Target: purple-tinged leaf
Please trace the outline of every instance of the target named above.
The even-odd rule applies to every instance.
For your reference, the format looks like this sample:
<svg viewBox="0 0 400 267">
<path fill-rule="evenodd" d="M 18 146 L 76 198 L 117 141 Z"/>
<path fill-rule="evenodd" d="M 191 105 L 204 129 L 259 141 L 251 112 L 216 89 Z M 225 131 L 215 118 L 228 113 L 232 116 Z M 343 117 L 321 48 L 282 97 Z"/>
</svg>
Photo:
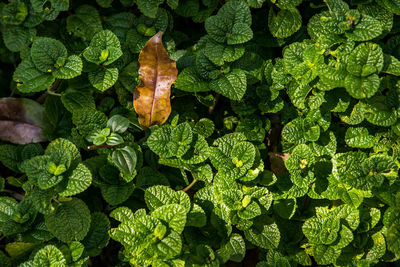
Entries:
<svg viewBox="0 0 400 267">
<path fill-rule="evenodd" d="M 6 141 L 17 144 L 24 144 L 42 142 L 48 140 L 42 135 L 42 130 L 48 123 L 45 114 L 44 108 L 38 103 L 32 100 L 24 98 L 13 98 L 9 97 L 0 99 L 0 140 Z"/>
</svg>

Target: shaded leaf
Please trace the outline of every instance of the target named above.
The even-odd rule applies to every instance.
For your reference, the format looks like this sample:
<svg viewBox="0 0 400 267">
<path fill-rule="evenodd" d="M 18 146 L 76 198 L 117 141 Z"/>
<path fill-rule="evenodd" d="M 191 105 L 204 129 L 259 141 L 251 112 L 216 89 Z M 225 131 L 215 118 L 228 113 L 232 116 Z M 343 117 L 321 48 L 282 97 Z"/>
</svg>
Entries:
<svg viewBox="0 0 400 267">
<path fill-rule="evenodd" d="M 77 240 L 80 241 L 85 237 L 89 230 L 91 218 L 90 217 L 90 212 L 88 208 L 82 200 L 75 198 L 71 200 L 66 202 L 61 203 L 52 213 L 46 215 L 45 219 L 46 225 L 51 232 L 59 239 L 64 242 L 69 242 Z"/>
<path fill-rule="evenodd" d="M 6 141 L 18 144 L 24 144 L 42 142 L 48 140 L 42 135 L 42 130 L 48 123 L 45 114 L 44 108 L 36 102 L 32 100 L 24 98 L 13 98 L 4 98 L 0 99 L 0 130 L 0 140 Z"/>
</svg>

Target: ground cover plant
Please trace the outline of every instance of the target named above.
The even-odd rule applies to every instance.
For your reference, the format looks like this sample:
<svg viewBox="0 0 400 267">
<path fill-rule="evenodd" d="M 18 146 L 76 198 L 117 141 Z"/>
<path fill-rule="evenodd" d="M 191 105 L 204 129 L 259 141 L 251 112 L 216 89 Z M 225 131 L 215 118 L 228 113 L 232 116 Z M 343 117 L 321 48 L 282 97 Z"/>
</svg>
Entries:
<svg viewBox="0 0 400 267">
<path fill-rule="evenodd" d="M 136 0 L 10 0 L 0 2 L 1 39 L 0 44 L 0 266 L 42 267 L 51 266 L 280 266 L 385 266 L 400 261 L 400 78 L 400 0 Z"/>
</svg>

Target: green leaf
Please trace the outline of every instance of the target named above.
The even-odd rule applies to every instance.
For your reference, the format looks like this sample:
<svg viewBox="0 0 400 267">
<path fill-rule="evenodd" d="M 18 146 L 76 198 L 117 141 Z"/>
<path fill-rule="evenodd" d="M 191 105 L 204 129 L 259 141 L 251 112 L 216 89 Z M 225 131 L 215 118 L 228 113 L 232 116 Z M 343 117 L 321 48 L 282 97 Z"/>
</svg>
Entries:
<svg viewBox="0 0 400 267">
<path fill-rule="evenodd" d="M 185 122 L 176 126 L 176 127 L 172 129 L 171 134 L 171 140 L 172 141 L 167 144 L 167 148 L 171 150 L 174 155 L 175 156 L 180 157 L 184 155 L 188 150 L 193 139 L 193 135 L 192 130 L 189 124 L 190 123 Z"/>
<path fill-rule="evenodd" d="M 83 244 L 77 241 L 74 241 L 69 244 L 69 248 L 71 255 L 73 261 L 77 261 L 81 256 L 84 250 L 84 248 Z"/>
<path fill-rule="evenodd" d="M 106 136 L 106 144 L 109 145 L 113 145 L 115 146 L 123 143 L 124 141 L 121 135 L 115 133 L 111 133 L 107 138 Z"/>
<path fill-rule="evenodd" d="M 63 44 L 59 41 L 51 38 L 43 37 L 39 37 L 34 40 L 32 45 L 31 52 L 31 57 L 34 64 L 37 69 L 42 72 L 51 72 L 55 70 L 60 62 L 64 64 L 67 57 L 67 50 Z"/>
<path fill-rule="evenodd" d="M 365 161 L 367 157 L 364 152 L 359 151 L 357 152 L 338 153 L 334 156 L 332 160 L 333 165 L 332 172 L 333 176 L 340 181 L 347 182 L 351 184 L 355 180 L 360 179 L 363 175 L 360 162 Z"/>
<path fill-rule="evenodd" d="M 322 245 L 314 245 L 312 249 L 314 258 L 318 264 L 325 265 L 329 264 L 334 263 L 339 256 L 341 251 L 330 246 Z"/>
<path fill-rule="evenodd" d="M 380 21 L 370 16 L 366 15 L 362 15 L 360 22 L 356 24 L 352 32 L 346 32 L 346 37 L 350 39 L 350 40 L 359 41 L 366 41 L 371 40 L 377 37 L 382 33 L 383 29 L 382 25 Z"/>
<path fill-rule="evenodd" d="M 81 75 L 83 65 L 82 61 L 80 57 L 76 55 L 70 55 L 66 60 L 62 67 L 56 68 L 53 72 L 53 76 L 60 79 L 71 79 Z"/>
<path fill-rule="evenodd" d="M 341 68 L 337 69 L 327 65 L 322 65 L 322 63 L 318 69 L 319 73 L 318 73 L 320 80 L 319 80 L 317 85 L 320 90 L 327 91 L 336 88 L 344 87 L 344 79 L 345 79 L 347 75 L 347 71 L 343 68 Z"/>
<path fill-rule="evenodd" d="M 10 51 L 14 52 L 18 52 L 28 47 L 28 46 L 31 42 L 32 38 L 36 35 L 36 29 L 32 28 L 27 28 L 19 26 L 6 26 L 8 27 L 4 27 L 3 34 L 3 40 L 5 45 Z"/>
<path fill-rule="evenodd" d="M 396 76 L 400 76 L 400 61 L 396 58 L 390 55 L 386 54 L 384 54 L 384 67 L 382 71 L 385 73 L 391 74 Z"/>
<path fill-rule="evenodd" d="M 212 16 L 208 18 L 207 18 L 205 22 L 205 28 L 210 37 L 214 39 L 216 42 L 223 43 L 227 40 L 227 34 L 231 29 L 233 23 L 230 22 L 228 18 L 223 17 L 219 16 Z"/>
<path fill-rule="evenodd" d="M 278 38 L 285 38 L 290 36 L 296 32 L 300 29 L 302 23 L 302 19 L 300 13 L 296 8 L 286 9 L 280 10 L 276 15 L 272 7 L 269 12 L 268 19 L 268 26 L 272 35 Z"/>
<path fill-rule="evenodd" d="M 68 32 L 76 37 L 81 38 L 88 41 L 92 39 L 95 34 L 103 29 L 101 19 L 97 9 L 94 7 L 87 5 L 82 5 L 75 10 L 75 14 L 69 15 L 66 21 L 67 23 L 66 27 Z"/>
<path fill-rule="evenodd" d="M 171 231 L 168 235 L 161 240 L 157 245 L 157 249 L 161 256 L 167 259 L 172 258 L 180 254 L 182 249 L 182 240 L 180 235 L 174 231 Z"/>
<path fill-rule="evenodd" d="M 30 253 L 37 245 L 38 244 L 23 242 L 12 242 L 14 243 L 9 243 L 7 244 L 5 249 L 8 254 L 13 259 L 19 258 L 22 257 L 28 253 Z"/>
<path fill-rule="evenodd" d="M 115 209 L 110 213 L 110 217 L 111 217 L 123 223 L 129 223 L 129 222 L 134 220 L 135 216 L 135 215 L 129 208 L 125 207 L 119 207 Z"/>
<path fill-rule="evenodd" d="M 382 184 L 385 179 L 393 180 L 397 177 L 396 175 L 398 170 L 398 166 L 396 164 L 389 156 L 376 154 L 370 157 L 361 164 L 363 171 L 366 176 L 365 183 L 369 183 L 369 187 L 378 187 Z"/>
<path fill-rule="evenodd" d="M 277 224 L 273 222 L 269 223 L 265 221 L 262 223 L 253 225 L 250 229 L 244 231 L 245 236 L 248 241 L 257 246 L 266 249 L 273 249 L 278 247 L 280 240 L 280 233 Z"/>
<path fill-rule="evenodd" d="M 235 144 L 232 149 L 231 153 L 231 157 L 233 161 L 237 161 L 236 162 L 233 163 L 238 167 L 246 169 L 250 169 L 253 165 L 255 159 L 256 151 L 254 145 L 248 142 L 240 142 L 242 143 Z"/>
<path fill-rule="evenodd" d="M 395 124 L 397 120 L 397 111 L 387 103 L 387 98 L 383 96 L 376 96 L 370 99 L 369 99 L 365 107 L 365 118 L 371 123 L 375 125 L 388 127 Z"/>
<path fill-rule="evenodd" d="M 109 236 L 108 232 L 110 229 L 110 222 L 108 218 L 105 214 L 99 212 L 91 213 L 91 221 L 89 230 L 86 236 L 82 241 L 82 243 L 85 247 L 85 250 L 89 256 L 93 257 L 99 255 L 102 249 L 108 244 L 109 240 Z"/>
<path fill-rule="evenodd" d="M 263 4 L 266 1 L 264 0 L 247 0 L 247 2 L 249 6 L 249 7 L 256 8 L 261 8 Z"/>
<path fill-rule="evenodd" d="M 168 7 L 169 5 L 171 9 L 175 9 L 177 8 L 179 4 L 179 0 L 167 0 Z"/>
<path fill-rule="evenodd" d="M 229 73 L 222 77 L 216 80 L 210 81 L 210 87 L 218 93 L 222 95 L 227 97 L 232 100 L 241 100 L 245 94 L 247 86 L 246 75 L 243 70 L 239 69 L 235 69 Z"/>
<path fill-rule="evenodd" d="M 379 0 L 375 2 L 379 3 L 378 4 L 384 7 L 388 10 L 389 10 L 393 13 L 397 15 L 400 15 L 400 2 L 397 0 Z"/>
<path fill-rule="evenodd" d="M 85 137 L 93 131 L 93 130 L 106 128 L 105 127 L 107 122 L 107 118 L 104 113 L 95 109 L 88 107 L 90 108 L 86 108 L 75 110 L 74 111 L 72 115 L 72 120 L 74 124 L 75 124 L 81 135 Z"/>
<path fill-rule="evenodd" d="M 189 213 L 187 213 L 187 217 L 186 226 L 202 227 L 206 225 L 207 221 L 207 217 L 206 214 L 202 208 L 198 205 L 194 203 Z"/>
<path fill-rule="evenodd" d="M 146 189 L 145 194 L 145 201 L 149 209 L 152 211 L 161 206 L 169 204 L 179 204 L 185 207 L 186 212 L 189 212 L 190 208 L 190 200 L 188 195 L 184 192 L 180 191 L 176 192 L 169 187 L 165 186 L 157 185 Z"/>
<path fill-rule="evenodd" d="M 41 249 L 35 254 L 32 265 L 34 267 L 62 267 L 67 266 L 66 261 L 63 254 L 62 253 L 58 248 L 53 245 L 48 245 Z"/>
<path fill-rule="evenodd" d="M 199 11 L 199 1 L 193 0 L 181 0 L 177 9 L 175 9 L 175 12 L 179 15 L 183 17 L 193 17 L 197 15 Z"/>
<path fill-rule="evenodd" d="M 115 206 L 120 204 L 126 201 L 132 194 L 135 188 L 135 186 L 132 182 L 126 183 L 125 181 L 121 181 L 115 184 L 101 184 L 100 187 L 101 192 L 102 196 L 107 203 L 113 206 Z"/>
<path fill-rule="evenodd" d="M 113 115 L 107 122 L 107 127 L 111 129 L 113 132 L 120 133 L 124 133 L 128 128 L 130 124 L 130 120 L 120 115 Z"/>
<path fill-rule="evenodd" d="M 20 152 L 17 146 L 8 144 L 3 144 L 5 145 L 0 145 L 0 161 L 3 165 L 12 170 L 16 172 L 20 172 L 18 165 L 19 165 L 21 159 L 20 158 Z"/>
<path fill-rule="evenodd" d="M 116 35 L 112 31 L 108 30 L 104 30 L 95 34 L 92 39 L 89 46 L 83 53 L 84 58 L 90 62 L 94 63 L 98 65 L 101 64 L 105 66 L 112 63 L 122 56 L 122 52 L 120 43 Z"/>
<path fill-rule="evenodd" d="M 219 16 L 228 18 L 234 23 L 244 23 L 249 25 L 250 26 L 252 22 L 251 14 L 250 9 L 243 0 L 231 0 L 223 5 L 219 10 L 218 13 Z"/>
<path fill-rule="evenodd" d="M 347 92 L 353 97 L 357 99 L 369 98 L 373 96 L 377 92 L 379 88 L 380 82 L 378 75 L 376 74 L 371 75 L 367 77 L 358 77 L 350 74 L 346 76 L 345 83 L 345 87 Z"/>
<path fill-rule="evenodd" d="M 170 228 L 174 230 L 178 233 L 181 234 L 186 224 L 186 214 L 187 210 L 181 205 L 177 204 L 168 204 L 157 208 L 151 212 L 152 216 L 159 219 L 167 224 Z"/>
<path fill-rule="evenodd" d="M 223 245 L 221 249 L 223 252 L 227 254 L 227 258 L 232 261 L 235 262 L 242 262 L 245 256 L 246 252 L 246 245 L 244 240 L 242 236 L 236 233 L 233 233 L 227 243 Z"/>
<path fill-rule="evenodd" d="M 173 152 L 169 149 L 168 150 L 167 144 L 171 141 L 171 137 L 172 127 L 167 125 L 156 129 L 155 131 L 151 133 L 147 140 L 147 144 L 152 151 L 158 155 L 164 158 L 168 158 L 174 156 Z"/>
<path fill-rule="evenodd" d="M 125 173 L 129 175 L 133 175 L 135 172 L 136 165 L 137 161 L 137 156 L 135 151 L 132 147 L 128 146 L 123 147 L 125 148 L 118 149 L 112 152 L 112 162 L 120 171 Z"/>
<path fill-rule="evenodd" d="M 35 207 L 38 211 L 39 212 L 43 214 L 48 214 L 54 211 L 54 206 L 53 208 L 52 200 L 55 196 L 56 193 L 52 190 L 42 190 L 38 187 L 37 187 L 30 193 L 30 197 Z"/>
<path fill-rule="evenodd" d="M 381 232 L 377 232 L 371 235 L 372 239 L 373 245 L 366 255 L 365 258 L 370 261 L 375 261 L 383 257 L 386 251 L 386 242 L 384 237 Z"/>
<path fill-rule="evenodd" d="M 249 220 L 253 219 L 256 217 L 261 215 L 261 209 L 259 205 L 255 202 L 252 202 L 242 209 L 238 211 L 238 217 L 242 219 Z M 242 201 L 242 206 L 243 204 L 243 199 Z M 246 199 L 245 197 L 244 200 Z"/>
<path fill-rule="evenodd" d="M 339 233 L 339 238 L 333 243 L 333 247 L 337 249 L 341 249 L 347 246 L 353 241 L 354 237 L 351 229 L 350 229 L 346 226 L 342 224 L 341 227 L 341 229 Z"/>
<path fill-rule="evenodd" d="M 72 113 L 78 110 L 85 108 L 95 108 L 95 102 L 93 97 L 88 93 L 80 91 L 66 91 L 62 93 L 61 98 L 62 103 L 67 110 Z"/>
<path fill-rule="evenodd" d="M 114 0 L 96 0 L 97 4 L 103 8 L 110 8 L 113 1 Z"/>
<path fill-rule="evenodd" d="M 326 4 L 329 10 L 329 12 L 336 20 L 340 20 L 345 15 L 348 10 L 349 12 L 349 6 L 345 1 L 339 0 L 326 0 Z"/>
<path fill-rule="evenodd" d="M 215 126 L 213 121 L 209 119 L 205 118 L 201 118 L 196 124 L 193 129 L 194 132 L 203 136 L 206 138 L 210 136 L 211 136 L 214 131 Z"/>
<path fill-rule="evenodd" d="M 392 252 L 398 257 L 398 256 L 400 252 L 400 240 L 397 238 L 400 232 L 400 223 L 397 219 L 397 221 L 388 226 L 387 232 L 385 233 L 386 241 L 387 246 L 388 250 Z"/>
<path fill-rule="evenodd" d="M 233 0 L 223 5 L 218 12 L 217 15 L 207 18 L 205 22 L 205 28 L 208 34 L 217 42 L 224 43 L 222 42 L 228 41 L 228 44 L 237 44 L 241 43 L 246 42 L 251 39 L 253 34 L 251 28 L 251 14 L 249 8 L 243 0 Z M 233 38 L 230 41 L 229 38 Z"/>
<path fill-rule="evenodd" d="M 232 62 L 238 59 L 244 55 L 245 50 L 243 46 L 239 45 L 231 45 L 227 46 L 223 44 L 217 42 L 211 39 L 209 39 L 206 44 L 205 53 L 208 58 L 215 64 L 219 66 L 223 65 L 225 60 L 227 62 Z"/>
<path fill-rule="evenodd" d="M 14 2 L 10 2 L 2 7 L 1 12 L 2 23 L 10 25 L 18 25 L 22 23 L 24 21 L 28 14 L 28 9 L 27 5 L 23 2 L 17 1 L 12 1 Z"/>
<path fill-rule="evenodd" d="M 379 45 L 372 43 L 363 43 L 359 45 L 352 51 L 347 60 L 348 61 L 346 69 L 350 73 L 355 76 L 360 76 L 365 77 L 375 73 L 379 73 L 382 70 L 384 61 L 383 53 L 381 48 Z"/>
<path fill-rule="evenodd" d="M 17 89 L 21 92 L 26 93 L 35 92 L 39 92 L 44 90 L 51 86 L 55 82 L 55 77 L 50 73 L 44 73 L 38 70 L 31 60 L 25 58 L 18 66 L 15 71 L 13 76 L 13 80 L 17 82 Z"/>
<path fill-rule="evenodd" d="M 320 134 L 320 128 L 318 125 L 314 125 L 311 120 L 299 117 L 288 123 L 284 127 L 282 131 L 282 137 L 289 142 L 296 144 L 300 144 L 305 143 L 308 141 L 318 141 Z"/>
<path fill-rule="evenodd" d="M 316 72 L 318 67 L 323 64 L 323 57 L 321 53 L 317 47 L 305 42 L 299 43 L 296 42 L 288 46 L 284 51 L 284 62 L 283 60 L 285 70 L 291 74 L 297 80 L 302 79 L 298 82 L 301 84 L 305 84 L 312 80 L 316 77 Z"/>
<path fill-rule="evenodd" d="M 275 212 L 281 217 L 287 219 L 291 219 L 294 215 L 296 211 L 297 206 L 296 203 L 296 199 L 290 199 L 292 198 L 288 199 L 274 200 L 273 206 L 274 212 Z"/>
<path fill-rule="evenodd" d="M 322 228 L 323 224 L 323 218 L 313 217 L 307 220 L 306 220 L 302 227 L 302 230 L 304 234 L 307 238 L 310 243 L 318 244 L 321 242 L 320 239 L 320 233 L 325 230 Z"/>
<path fill-rule="evenodd" d="M 156 16 L 158 9 L 159 5 L 163 3 L 165 1 L 161 0 L 137 0 L 136 2 L 140 11 L 146 16 L 152 18 L 156 18 Z"/>
<path fill-rule="evenodd" d="M 352 108 L 349 108 L 347 112 L 345 113 L 341 113 L 340 116 L 341 120 L 346 123 L 351 125 L 355 125 L 360 123 L 364 120 L 365 116 L 365 105 L 364 103 L 360 101 Z"/>
<path fill-rule="evenodd" d="M 370 135 L 368 129 L 363 127 L 351 127 L 347 129 L 345 137 L 346 144 L 350 146 L 350 147 L 365 148 L 369 148 L 373 147 L 375 143 L 375 139 L 374 136 Z"/>
<path fill-rule="evenodd" d="M 0 224 L 2 235 L 9 234 L 10 230 L 13 231 L 10 233 L 12 233 L 17 229 L 7 229 L 8 222 L 13 220 L 14 213 L 16 213 L 18 204 L 15 199 L 10 198 L 6 197 L 1 197 L 0 200 Z"/>
<path fill-rule="evenodd" d="M 176 192 L 170 188 L 166 186 L 154 186 L 147 189 L 146 188 L 145 195 L 145 199 L 146 203 L 150 210 L 155 210 L 155 209 L 164 205 L 173 203 L 173 196 Z"/>
<path fill-rule="evenodd" d="M 70 196 L 75 195 L 84 191 L 89 187 L 92 181 L 92 176 L 90 171 L 84 164 L 80 163 L 79 163 L 76 169 L 74 169 L 72 173 L 67 179 L 67 185 L 65 189 L 58 194 L 61 196 Z"/>
<path fill-rule="evenodd" d="M 285 165 L 288 170 L 291 174 L 291 178 L 296 185 L 300 187 L 304 187 L 309 185 L 314 179 L 314 174 L 312 171 L 313 164 L 315 163 L 315 159 L 311 149 L 305 144 L 300 144 L 294 148 L 290 157 L 285 161 Z"/>
<path fill-rule="evenodd" d="M 228 45 L 232 45 L 241 44 L 247 42 L 253 38 L 253 33 L 249 25 L 245 23 L 235 23 L 232 28 L 231 31 L 230 36 L 228 33 L 227 40 Z"/>
<path fill-rule="evenodd" d="M 89 73 L 88 77 L 91 84 L 97 89 L 102 92 L 108 89 L 113 86 L 116 82 L 118 78 L 119 73 L 117 68 L 100 68 L 97 70 Z"/>
<path fill-rule="evenodd" d="M 57 138 L 48 145 L 45 151 L 45 155 L 50 155 L 58 153 L 68 151 L 71 155 L 71 162 L 69 166 L 73 168 L 75 168 L 81 160 L 81 156 L 79 151 L 75 145 L 70 141 L 66 139 L 62 138 Z M 61 161 L 65 161 L 65 157 L 62 157 Z M 62 155 L 66 155 L 63 153 L 59 154 Z"/>
<path fill-rule="evenodd" d="M 256 151 L 254 145 L 248 142 L 239 142 L 242 140 L 235 140 L 235 135 L 226 135 L 218 140 L 222 142 L 215 144 L 219 147 L 210 147 L 210 154 L 209 154 L 211 162 L 216 169 L 226 176 L 226 178 L 237 179 L 241 177 L 246 174 L 248 170 L 252 167 L 256 156 Z"/>
<path fill-rule="evenodd" d="M 152 186 L 157 184 L 169 186 L 169 182 L 167 178 L 161 173 L 150 167 L 146 166 L 142 168 L 141 168 L 138 175 L 136 179 L 136 183 L 137 187 L 145 189 Z"/>
<path fill-rule="evenodd" d="M 46 225 L 50 232 L 60 240 L 63 242 L 79 241 L 84 239 L 89 230 L 91 218 L 89 209 L 83 201 L 76 198 L 74 198 L 69 201 L 61 203 L 55 210 L 54 212 L 50 213 L 45 216 Z"/>
<path fill-rule="evenodd" d="M 190 92 L 206 92 L 210 90 L 208 81 L 204 80 L 198 73 L 195 66 L 191 66 L 187 68 L 186 68 L 182 71 L 179 74 L 175 82 L 175 87 L 183 91 Z"/>
<path fill-rule="evenodd" d="M 58 12 L 53 12 L 56 11 L 67 11 L 69 7 L 69 2 L 64 0 L 58 0 L 52 1 L 49 3 L 50 5 L 46 7 L 48 9 L 45 9 L 45 3 L 47 3 L 40 0 L 32 0 L 31 3 L 33 8 L 35 12 L 40 13 L 45 13 L 45 11 L 49 12 L 50 14 L 46 15 L 46 19 L 52 20 L 56 19 L 55 18 L 58 14 Z M 53 13 L 57 13 L 54 16 Z M 51 19 L 48 16 L 50 15 Z M 51 17 L 56 16 L 53 18 Z"/>
</svg>

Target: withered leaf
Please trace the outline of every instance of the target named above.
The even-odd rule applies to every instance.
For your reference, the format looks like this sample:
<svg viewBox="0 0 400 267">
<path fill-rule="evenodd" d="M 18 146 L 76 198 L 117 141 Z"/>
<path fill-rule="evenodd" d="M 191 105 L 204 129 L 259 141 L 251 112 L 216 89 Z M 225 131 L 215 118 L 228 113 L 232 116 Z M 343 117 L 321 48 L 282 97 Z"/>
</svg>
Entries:
<svg viewBox="0 0 400 267">
<path fill-rule="evenodd" d="M 153 125 L 162 125 L 168 118 L 171 112 L 170 95 L 171 85 L 173 84 L 177 77 L 178 72 L 176 66 L 176 62 L 170 59 L 162 43 L 162 34 L 160 31 L 148 41 L 142 50 L 139 56 L 139 78 L 141 82 L 135 89 L 134 94 L 134 107 L 137 114 L 139 122 L 145 129 Z"/>
<path fill-rule="evenodd" d="M 287 171 L 285 166 L 285 162 L 286 160 L 290 155 L 289 153 L 269 152 L 268 154 L 271 165 L 271 169 L 274 174 L 278 177 Z"/>
<path fill-rule="evenodd" d="M 24 98 L 13 98 L 9 97 L 0 99 L 0 140 L 6 141 L 17 144 L 24 144 L 42 142 L 47 140 L 42 133 L 42 129 L 47 125 L 47 121 L 44 108 L 38 103 L 32 100 Z"/>
</svg>

